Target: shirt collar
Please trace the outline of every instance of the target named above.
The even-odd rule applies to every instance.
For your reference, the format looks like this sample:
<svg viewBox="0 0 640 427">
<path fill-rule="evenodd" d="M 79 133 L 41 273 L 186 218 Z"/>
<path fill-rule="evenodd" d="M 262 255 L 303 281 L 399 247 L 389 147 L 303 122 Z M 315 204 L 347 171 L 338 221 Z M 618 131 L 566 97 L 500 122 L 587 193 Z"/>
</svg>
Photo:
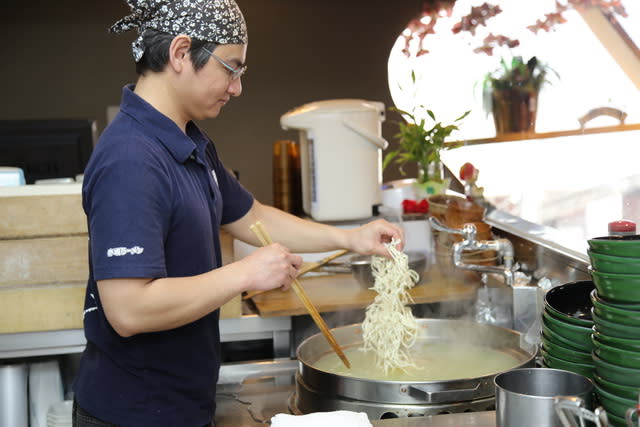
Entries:
<svg viewBox="0 0 640 427">
<path fill-rule="evenodd" d="M 139 122 L 144 129 L 166 147 L 177 162 L 184 163 L 195 153 L 204 152 L 204 146 L 207 140 L 193 122 L 186 123 L 187 135 L 170 119 L 160 112 L 134 92 L 134 85 L 128 85 L 123 88 L 122 100 L 120 108 L 122 112 L 129 115 L 135 120 Z"/>
</svg>

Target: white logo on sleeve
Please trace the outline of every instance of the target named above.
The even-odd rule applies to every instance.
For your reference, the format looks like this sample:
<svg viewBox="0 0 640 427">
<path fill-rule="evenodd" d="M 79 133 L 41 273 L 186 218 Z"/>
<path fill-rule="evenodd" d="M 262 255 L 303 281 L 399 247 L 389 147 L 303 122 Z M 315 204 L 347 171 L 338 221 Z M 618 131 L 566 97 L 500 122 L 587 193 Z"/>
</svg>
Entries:
<svg viewBox="0 0 640 427">
<path fill-rule="evenodd" d="M 98 309 L 95 297 L 93 293 L 91 293 L 89 294 L 91 298 L 96 305 L 88 308 L 83 311 L 83 320 L 86 315 L 87 314 L 92 312 Z"/>
<path fill-rule="evenodd" d="M 138 255 L 143 253 L 144 248 L 137 246 L 129 248 L 123 247 L 109 248 L 107 251 L 107 256 L 110 257 L 116 256 L 133 255 Z"/>
</svg>

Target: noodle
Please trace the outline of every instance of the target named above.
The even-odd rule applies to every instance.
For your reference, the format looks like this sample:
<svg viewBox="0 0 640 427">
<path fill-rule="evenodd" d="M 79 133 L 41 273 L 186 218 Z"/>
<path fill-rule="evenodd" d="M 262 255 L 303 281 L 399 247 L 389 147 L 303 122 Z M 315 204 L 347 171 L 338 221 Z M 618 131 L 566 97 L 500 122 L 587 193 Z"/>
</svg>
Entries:
<svg viewBox="0 0 640 427">
<path fill-rule="evenodd" d="M 376 256 L 372 257 L 371 267 L 375 281 L 372 289 L 376 291 L 377 295 L 372 303 L 367 307 L 364 321 L 362 325 L 364 345 L 362 351 L 372 351 L 375 356 L 376 365 L 383 369 L 385 373 L 397 368 L 403 369 L 415 366 L 408 350 L 417 342 L 418 324 L 411 311 L 406 305 L 413 302 L 408 290 L 418 281 L 419 275 L 414 271 L 409 269 L 407 255 L 395 248 L 399 241 L 394 240 L 385 245 L 391 255 L 391 259 Z"/>
</svg>

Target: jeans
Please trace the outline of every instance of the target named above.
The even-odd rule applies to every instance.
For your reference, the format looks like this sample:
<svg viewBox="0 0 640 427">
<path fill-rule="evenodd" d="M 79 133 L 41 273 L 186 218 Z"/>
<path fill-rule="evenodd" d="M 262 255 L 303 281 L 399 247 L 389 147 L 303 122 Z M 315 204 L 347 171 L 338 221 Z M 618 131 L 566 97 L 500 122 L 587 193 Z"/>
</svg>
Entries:
<svg viewBox="0 0 640 427">
<path fill-rule="evenodd" d="M 118 427 L 116 424 L 108 423 L 100 420 L 94 417 L 90 414 L 85 411 L 77 405 L 75 399 L 73 403 L 72 418 L 72 427 Z"/>
<path fill-rule="evenodd" d="M 75 399 L 73 403 L 72 418 L 72 427 L 119 427 L 115 424 L 107 423 L 96 418 L 91 415 L 78 406 Z M 202 427 L 214 427 L 214 422 L 208 424 Z"/>
</svg>

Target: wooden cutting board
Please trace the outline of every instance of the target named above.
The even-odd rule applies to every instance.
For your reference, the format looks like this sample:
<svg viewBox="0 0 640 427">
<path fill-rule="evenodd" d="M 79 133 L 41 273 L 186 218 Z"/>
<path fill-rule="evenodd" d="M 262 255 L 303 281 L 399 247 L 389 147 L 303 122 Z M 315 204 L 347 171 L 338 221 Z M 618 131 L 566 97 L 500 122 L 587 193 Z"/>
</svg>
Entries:
<svg viewBox="0 0 640 427">
<path fill-rule="evenodd" d="M 376 292 L 361 286 L 351 274 L 333 274 L 333 275 L 302 277 L 300 281 L 308 296 L 320 313 L 365 308 L 372 302 Z M 466 275 L 464 280 L 459 276 L 453 278 L 442 276 L 436 269 L 432 269 L 423 276 L 422 281 L 411 290 L 411 294 L 416 304 L 469 299 L 475 297 L 475 290 L 480 283 L 474 275 L 470 281 Z M 259 315 L 263 317 L 270 317 L 300 315 L 307 314 L 305 308 L 291 289 L 287 291 L 274 290 L 258 295 L 252 298 Z"/>
</svg>

